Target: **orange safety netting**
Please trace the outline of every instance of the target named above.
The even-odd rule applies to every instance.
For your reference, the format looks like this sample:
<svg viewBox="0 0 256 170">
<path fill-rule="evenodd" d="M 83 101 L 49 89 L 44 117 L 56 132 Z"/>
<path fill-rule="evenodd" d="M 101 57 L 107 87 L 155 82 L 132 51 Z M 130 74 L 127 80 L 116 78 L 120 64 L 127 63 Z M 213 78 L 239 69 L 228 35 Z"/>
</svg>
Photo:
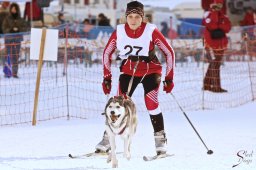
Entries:
<svg viewBox="0 0 256 170">
<path fill-rule="evenodd" d="M 204 49 L 203 37 L 199 34 L 195 34 L 179 35 L 176 39 L 168 40 L 174 49 L 176 56 L 176 61 L 175 76 L 174 80 L 175 86 L 173 93 L 183 108 L 188 111 L 202 109 L 214 109 L 236 107 L 255 100 L 256 96 L 256 47 L 256 41 L 254 33 L 255 27 L 239 27 L 232 30 L 229 34 L 229 43 L 227 48 L 215 50 L 215 56 L 213 51 Z M 61 118 L 84 118 L 84 119 L 101 115 L 107 100 L 102 91 L 101 86 L 103 71 L 101 60 L 104 47 L 113 29 L 99 27 L 93 33 L 77 32 L 74 28 L 67 26 L 59 27 L 58 56 L 58 62 L 50 62 L 44 61 L 43 65 L 42 72 L 39 96 L 38 115 L 37 119 L 40 121 Z M 0 64 L 2 69 L 7 64 L 6 59 L 9 55 L 12 62 L 12 66 L 18 69 L 17 74 L 19 78 L 5 78 L 2 70 L 0 73 L 0 125 L 9 125 L 25 123 L 31 123 L 34 103 L 35 90 L 37 71 L 37 61 L 30 59 L 30 33 L 24 33 L 24 34 L 12 36 L 11 39 L 16 40 L 22 37 L 22 41 L 7 43 L 5 37 L 0 38 Z M 229 91 L 226 93 L 217 93 L 203 90 L 205 76 L 210 62 L 214 62 L 214 58 L 223 52 L 222 59 L 220 63 L 220 81 L 222 88 Z M 179 111 L 178 107 L 170 94 L 165 94 L 161 89 L 159 96 L 159 100 L 161 108 L 164 113 Z M 118 81 L 120 60 L 116 60 L 117 54 L 114 54 L 112 58 L 113 88 L 110 95 L 116 95 Z M 140 86 L 133 95 L 139 114 L 147 111 L 144 104 L 144 95 L 143 90 Z M 155 50 L 159 59 L 163 64 L 163 73 L 165 73 L 165 58 L 159 50 Z M 213 77 L 217 69 L 213 68 L 213 73 L 208 75 Z"/>
</svg>

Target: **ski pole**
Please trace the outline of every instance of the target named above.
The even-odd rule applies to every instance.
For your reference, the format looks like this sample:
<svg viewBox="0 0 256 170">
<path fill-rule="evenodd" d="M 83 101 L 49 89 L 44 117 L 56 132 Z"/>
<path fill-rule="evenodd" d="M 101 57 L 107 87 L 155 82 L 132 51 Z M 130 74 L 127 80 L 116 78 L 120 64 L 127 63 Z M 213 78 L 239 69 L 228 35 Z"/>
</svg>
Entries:
<svg viewBox="0 0 256 170">
<path fill-rule="evenodd" d="M 175 97 L 172 93 L 170 93 L 179 107 L 180 109 L 181 110 L 188 121 L 199 138 L 207 150 L 207 154 L 213 154 L 213 151 L 209 149 L 208 148 L 203 140 L 196 129 L 195 128 L 193 124 L 192 123 L 183 109 Z"/>
</svg>

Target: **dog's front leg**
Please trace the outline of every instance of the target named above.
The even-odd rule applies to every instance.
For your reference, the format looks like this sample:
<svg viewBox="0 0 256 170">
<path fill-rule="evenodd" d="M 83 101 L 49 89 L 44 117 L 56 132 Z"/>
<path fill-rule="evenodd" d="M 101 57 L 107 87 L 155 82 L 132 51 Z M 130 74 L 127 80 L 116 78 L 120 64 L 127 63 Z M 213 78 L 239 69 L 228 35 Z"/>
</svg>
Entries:
<svg viewBox="0 0 256 170">
<path fill-rule="evenodd" d="M 124 157 L 128 158 L 126 159 L 129 160 L 130 160 L 131 157 L 130 150 L 131 137 L 129 135 L 125 138 L 124 139 Z"/>
<path fill-rule="evenodd" d="M 111 152 L 109 156 L 108 160 L 111 159 L 112 163 L 112 168 L 117 168 L 118 166 L 118 161 L 116 157 L 116 148 L 115 139 L 115 135 L 109 135 L 109 140 L 111 148 Z"/>
</svg>

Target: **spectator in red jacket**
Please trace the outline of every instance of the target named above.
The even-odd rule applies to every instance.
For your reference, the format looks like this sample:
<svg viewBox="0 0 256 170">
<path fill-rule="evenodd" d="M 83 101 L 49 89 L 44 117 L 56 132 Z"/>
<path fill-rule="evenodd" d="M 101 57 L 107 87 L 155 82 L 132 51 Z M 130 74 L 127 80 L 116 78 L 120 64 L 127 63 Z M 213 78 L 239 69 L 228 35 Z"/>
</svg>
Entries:
<svg viewBox="0 0 256 170">
<path fill-rule="evenodd" d="M 256 10 L 255 10 L 251 7 L 250 7 L 246 9 L 246 12 L 244 17 L 242 21 L 240 21 L 240 26 L 251 26 L 256 25 Z M 255 27 L 247 27 L 243 29 L 244 36 L 245 35 L 247 35 L 248 38 L 251 39 L 256 36 L 255 29 Z"/>
<path fill-rule="evenodd" d="M 37 0 L 32 0 L 32 2 L 26 2 L 24 12 L 24 16 L 23 16 L 26 21 L 30 22 L 30 24 L 35 27 L 42 27 L 44 24 L 44 15 L 43 10 L 38 4 Z M 31 22 L 32 21 L 32 23 Z"/>
<path fill-rule="evenodd" d="M 247 8 L 245 15 L 242 21 L 240 21 L 240 25 L 243 26 L 245 26 L 256 25 L 256 12 L 252 9 L 254 8 L 251 7 Z"/>
<path fill-rule="evenodd" d="M 227 92 L 227 90 L 226 90 L 221 87 L 220 76 L 220 68 L 225 48 L 226 48 L 228 43 L 228 39 L 226 35 L 231 29 L 231 23 L 227 16 L 225 16 L 221 10 L 223 6 L 223 0 L 214 0 L 212 4 L 210 6 L 210 10 L 204 13 L 203 24 L 205 26 L 204 35 L 206 52 L 212 50 L 214 55 L 214 59 L 210 61 L 210 63 L 204 79 L 204 85 L 203 89 L 206 90 L 219 93 L 223 92 Z"/>
</svg>

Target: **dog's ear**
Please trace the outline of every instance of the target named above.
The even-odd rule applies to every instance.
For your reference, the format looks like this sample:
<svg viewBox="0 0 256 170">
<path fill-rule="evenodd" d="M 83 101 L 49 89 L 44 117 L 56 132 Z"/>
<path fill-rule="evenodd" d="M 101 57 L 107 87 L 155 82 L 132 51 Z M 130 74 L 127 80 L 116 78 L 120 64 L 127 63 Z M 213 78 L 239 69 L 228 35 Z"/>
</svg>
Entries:
<svg viewBox="0 0 256 170">
<path fill-rule="evenodd" d="M 120 105 L 125 106 L 125 100 L 126 100 L 122 94 L 121 96 L 119 96 Z"/>
<path fill-rule="evenodd" d="M 114 101 L 114 97 L 111 97 L 108 101 L 105 107 L 105 113 L 106 111 L 106 110 L 110 103 Z"/>
<path fill-rule="evenodd" d="M 112 102 L 114 102 L 115 98 L 113 97 L 111 97 L 108 101 L 108 105 Z"/>
<path fill-rule="evenodd" d="M 128 98 L 127 99 L 123 99 L 123 105 L 125 108 L 129 108 L 134 107 L 134 105 L 132 101 Z"/>
<path fill-rule="evenodd" d="M 124 106 L 124 97 L 121 95 L 117 96 L 114 97 L 115 101 L 116 102 L 117 102 L 122 106 Z"/>
<path fill-rule="evenodd" d="M 128 103 L 130 99 L 131 101 L 130 97 L 125 94 L 123 94 L 119 96 L 119 100 L 122 106 L 123 106 L 127 105 L 127 101 Z"/>
</svg>

